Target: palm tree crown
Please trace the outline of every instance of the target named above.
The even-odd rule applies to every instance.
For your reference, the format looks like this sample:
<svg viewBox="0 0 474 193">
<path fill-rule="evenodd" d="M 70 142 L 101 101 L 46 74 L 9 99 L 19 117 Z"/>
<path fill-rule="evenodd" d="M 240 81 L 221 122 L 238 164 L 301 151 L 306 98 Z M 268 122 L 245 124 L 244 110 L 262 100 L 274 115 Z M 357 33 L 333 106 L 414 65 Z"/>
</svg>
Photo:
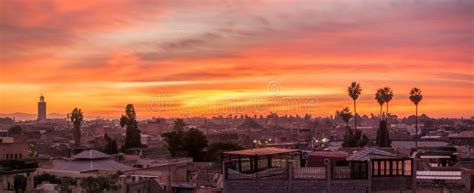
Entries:
<svg viewBox="0 0 474 193">
<path fill-rule="evenodd" d="M 357 100 L 360 95 L 362 91 L 360 84 L 356 82 L 352 82 L 350 86 L 348 88 L 348 93 L 350 97 L 354 100 Z"/>
<path fill-rule="evenodd" d="M 80 124 L 83 120 L 83 114 L 81 110 L 82 109 L 76 108 L 74 108 L 71 114 L 71 118 L 70 116 L 71 122 L 73 122 L 75 124 Z"/>
<path fill-rule="evenodd" d="M 423 95 L 421 94 L 421 90 L 415 87 L 416 88 L 411 89 L 409 99 L 416 105 L 418 105 L 421 100 L 423 99 Z"/>
<path fill-rule="evenodd" d="M 348 126 L 349 121 L 352 117 L 352 113 L 351 113 L 349 108 L 348 107 L 344 107 L 343 109 L 339 111 L 338 109 L 336 112 L 336 114 L 341 117 L 346 124 L 347 128 Z"/>
<path fill-rule="evenodd" d="M 392 92 L 391 88 L 387 87 L 384 87 L 383 90 L 383 96 L 384 102 L 388 103 L 389 102 L 390 102 L 394 95 L 393 94 L 393 90 Z"/>
<path fill-rule="evenodd" d="M 388 87 L 384 87 L 382 92 L 384 94 L 382 94 L 384 101 L 386 104 L 386 120 L 388 120 L 388 114 L 389 110 L 388 112 L 389 103 L 392 99 L 394 95 L 393 96 L 393 91 Z"/>
<path fill-rule="evenodd" d="M 352 82 L 350 86 L 348 88 L 348 95 L 352 98 L 354 107 L 354 128 L 357 129 L 357 114 L 356 101 L 360 95 L 362 90 L 360 84 L 356 82 Z"/>
<path fill-rule="evenodd" d="M 379 117 L 383 116 L 382 115 L 382 107 L 385 102 L 384 96 L 384 92 L 383 89 L 379 88 L 381 89 L 378 89 L 375 95 L 375 98 L 380 106 L 380 110 Z"/>
</svg>

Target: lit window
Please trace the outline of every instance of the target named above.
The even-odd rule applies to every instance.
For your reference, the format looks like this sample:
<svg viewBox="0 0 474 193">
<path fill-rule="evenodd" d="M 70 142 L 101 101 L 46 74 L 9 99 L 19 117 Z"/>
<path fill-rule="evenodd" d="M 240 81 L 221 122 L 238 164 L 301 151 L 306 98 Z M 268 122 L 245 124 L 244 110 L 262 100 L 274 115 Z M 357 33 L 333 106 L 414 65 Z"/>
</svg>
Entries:
<svg viewBox="0 0 474 193">
<path fill-rule="evenodd" d="M 400 175 L 404 174 L 403 173 L 403 161 L 399 160 L 398 162 L 397 160 L 398 165 L 397 170 L 398 170 L 397 174 Z"/>
<path fill-rule="evenodd" d="M 373 171 L 372 169 L 373 176 L 378 176 L 379 174 L 379 161 L 375 161 L 372 163 Z"/>
<path fill-rule="evenodd" d="M 412 168 L 411 164 L 411 160 L 405 160 L 404 163 L 404 173 L 406 176 L 410 176 L 411 174 L 411 166 Z"/>
</svg>

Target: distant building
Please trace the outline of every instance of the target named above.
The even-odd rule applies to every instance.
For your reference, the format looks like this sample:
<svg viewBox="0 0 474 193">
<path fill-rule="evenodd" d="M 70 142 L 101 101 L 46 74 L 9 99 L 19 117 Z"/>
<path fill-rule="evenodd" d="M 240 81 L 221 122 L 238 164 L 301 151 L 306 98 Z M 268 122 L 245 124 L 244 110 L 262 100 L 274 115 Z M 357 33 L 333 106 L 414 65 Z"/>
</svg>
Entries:
<svg viewBox="0 0 474 193">
<path fill-rule="evenodd" d="M 20 160 L 25 158 L 29 155 L 28 154 L 29 147 L 27 143 L 16 143 L 12 137 L 0 137 L 0 160 Z"/>
<path fill-rule="evenodd" d="M 38 103 L 38 121 L 46 121 L 46 103 L 44 99 L 44 97 L 45 96 L 41 95 L 40 100 Z"/>
</svg>

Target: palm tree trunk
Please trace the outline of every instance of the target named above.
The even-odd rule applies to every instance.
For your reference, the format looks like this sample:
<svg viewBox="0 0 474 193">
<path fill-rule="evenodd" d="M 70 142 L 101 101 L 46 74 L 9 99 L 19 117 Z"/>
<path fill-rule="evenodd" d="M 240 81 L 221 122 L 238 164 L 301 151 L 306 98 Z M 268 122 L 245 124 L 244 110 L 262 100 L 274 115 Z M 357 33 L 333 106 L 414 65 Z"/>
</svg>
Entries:
<svg viewBox="0 0 474 193">
<path fill-rule="evenodd" d="M 354 125 L 355 131 L 357 128 L 357 120 L 356 105 L 356 100 L 354 100 Z"/>
<path fill-rule="evenodd" d="M 388 112 L 389 104 L 387 101 L 386 110 L 386 120 L 388 125 L 388 114 L 389 110 Z"/>
<path fill-rule="evenodd" d="M 418 135 L 417 137 L 418 131 L 418 115 L 417 117 L 418 109 L 418 105 L 416 105 L 416 109 L 415 120 L 416 120 L 415 125 L 415 148 L 417 148 L 417 144 L 418 138 L 417 140 Z"/>
<path fill-rule="evenodd" d="M 380 109 L 379 116 L 380 121 L 382 120 L 382 116 L 381 118 L 382 114 L 382 107 L 384 106 L 380 105 Z"/>
</svg>

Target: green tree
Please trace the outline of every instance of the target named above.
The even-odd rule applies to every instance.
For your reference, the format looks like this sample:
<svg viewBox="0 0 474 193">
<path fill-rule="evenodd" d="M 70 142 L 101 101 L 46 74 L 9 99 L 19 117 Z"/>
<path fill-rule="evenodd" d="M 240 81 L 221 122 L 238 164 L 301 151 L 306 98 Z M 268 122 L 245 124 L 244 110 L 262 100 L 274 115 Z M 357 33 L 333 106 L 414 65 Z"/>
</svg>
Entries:
<svg viewBox="0 0 474 193">
<path fill-rule="evenodd" d="M 44 174 L 38 175 L 34 177 L 34 185 L 35 187 L 45 181 L 49 182 L 53 184 L 57 184 L 60 183 L 60 179 L 55 176 L 56 175 L 52 175 L 45 173 Z"/>
<path fill-rule="evenodd" d="M 21 193 L 25 192 L 27 184 L 27 178 L 25 176 L 17 174 L 17 175 L 14 176 L 14 189 L 16 193 Z"/>
<path fill-rule="evenodd" d="M 61 177 L 60 181 L 59 182 L 55 188 L 55 189 L 61 193 L 72 193 L 73 191 L 73 186 L 76 186 L 77 182 L 74 178 L 68 177 Z"/>
<path fill-rule="evenodd" d="M 382 88 L 380 89 L 378 89 L 375 95 L 375 98 L 379 105 L 380 105 L 380 110 L 379 115 L 380 121 L 382 118 L 382 112 L 383 104 L 385 103 L 384 92 Z"/>
<path fill-rule="evenodd" d="M 169 151 L 172 156 L 176 156 L 177 151 L 184 151 L 185 149 L 183 141 L 184 141 L 185 131 L 184 133 L 185 124 L 183 120 L 182 119 L 178 119 L 174 121 L 173 131 L 164 133 L 161 135 L 164 139 L 167 145 Z"/>
<path fill-rule="evenodd" d="M 96 193 L 110 191 L 114 191 L 118 190 L 121 186 L 117 183 L 118 179 L 118 175 L 113 175 L 111 176 L 107 176 L 89 177 L 91 176 L 82 179 L 80 183 L 80 186 L 84 189 L 86 193 Z"/>
<path fill-rule="evenodd" d="M 108 154 L 115 154 L 119 153 L 118 146 L 116 140 L 117 139 L 113 139 L 108 136 L 107 133 L 104 136 L 104 138 L 106 142 L 104 149 L 104 152 Z"/>
<path fill-rule="evenodd" d="M 348 107 L 345 107 L 341 110 L 336 112 L 346 123 L 346 128 L 347 126 L 346 132 L 343 137 L 343 142 L 342 146 L 345 147 L 362 147 L 366 145 L 369 141 L 368 137 L 364 134 L 363 134 L 362 130 L 354 129 L 354 130 L 349 127 L 349 122 L 352 115 Z"/>
<path fill-rule="evenodd" d="M 362 91 L 360 84 L 356 82 L 352 82 L 350 86 L 349 86 L 347 90 L 348 90 L 348 94 L 351 98 L 353 100 L 354 112 L 354 129 L 357 129 L 357 116 L 356 105 L 356 101 L 360 95 Z"/>
<path fill-rule="evenodd" d="M 141 147 L 142 146 L 141 142 L 141 138 L 140 134 L 141 132 L 138 128 L 138 123 L 136 120 L 136 113 L 133 104 L 128 104 L 126 107 L 125 111 L 125 115 L 123 115 L 120 119 L 120 124 L 122 128 L 126 125 L 126 136 L 124 148 L 126 149 L 131 148 Z"/>
<path fill-rule="evenodd" d="M 183 119 L 178 118 L 178 120 L 177 118 L 174 122 L 173 130 L 179 130 L 184 131 L 184 130 L 186 126 Z"/>
<path fill-rule="evenodd" d="M 205 135 L 199 130 L 195 128 L 191 128 L 191 129 L 186 132 L 185 131 L 184 140 L 184 146 L 188 153 L 188 156 L 192 157 L 194 161 L 203 161 L 204 159 L 203 153 L 203 149 L 207 147 L 208 143 L 208 141 Z"/>
<path fill-rule="evenodd" d="M 218 143 L 213 143 L 208 146 L 208 151 L 207 160 L 211 162 L 214 162 L 220 164 L 222 161 L 222 156 L 223 152 L 228 151 L 240 150 L 244 148 L 243 147 L 235 143 L 229 142 L 216 142 Z"/>
<path fill-rule="evenodd" d="M 415 87 L 416 88 L 411 89 L 409 99 L 414 103 L 416 107 L 415 116 L 415 146 L 417 149 L 418 133 L 418 106 L 419 102 L 423 99 L 423 94 L 422 96 L 421 90 Z"/>
<path fill-rule="evenodd" d="M 187 155 L 193 157 L 193 160 L 198 161 L 202 161 L 206 159 L 203 155 L 203 149 L 207 147 L 208 142 L 206 136 L 200 131 L 198 129 L 192 128 L 187 131 L 184 131 L 185 125 L 183 119 L 177 119 L 174 124 L 173 131 L 161 134 L 168 147 L 169 152 L 172 156 L 176 156 L 177 152 L 183 151 L 187 152 Z"/>
<path fill-rule="evenodd" d="M 71 114 L 71 122 L 73 123 L 74 131 L 73 136 L 74 134 L 74 143 L 75 147 L 76 147 L 80 146 L 81 130 L 80 131 L 82 120 L 83 122 L 83 117 L 84 117 L 82 112 L 81 109 L 75 108 L 74 108 Z"/>
<path fill-rule="evenodd" d="M 21 127 L 17 125 L 13 126 L 8 129 L 8 134 L 11 135 L 20 135 L 22 132 L 22 127 Z"/>
</svg>

